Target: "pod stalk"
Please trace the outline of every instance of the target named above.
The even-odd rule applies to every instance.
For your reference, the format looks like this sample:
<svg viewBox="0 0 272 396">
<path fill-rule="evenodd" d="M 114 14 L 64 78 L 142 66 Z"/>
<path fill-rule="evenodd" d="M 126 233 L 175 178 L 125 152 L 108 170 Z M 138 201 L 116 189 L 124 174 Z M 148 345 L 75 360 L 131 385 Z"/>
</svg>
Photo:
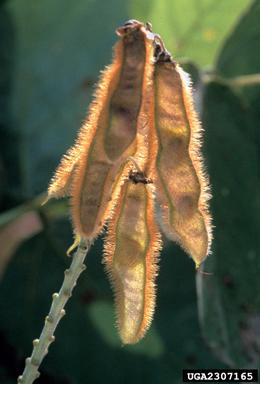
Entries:
<svg viewBox="0 0 272 396">
<path fill-rule="evenodd" d="M 70 297 L 80 275 L 86 268 L 84 261 L 90 246 L 90 241 L 81 239 L 77 250 L 73 257 L 73 258 L 70 268 L 64 272 L 64 278 L 63 283 L 59 292 L 52 295 L 52 304 L 48 315 L 46 316 L 44 326 L 39 339 L 35 339 L 33 342 L 33 350 L 31 356 L 27 358 L 24 370 L 22 375 L 18 377 L 18 384 L 31 384 L 40 376 L 39 368 L 44 358 L 48 352 L 48 349 L 51 343 L 55 341 L 54 333 L 61 319 L 65 314 L 64 308 Z"/>
</svg>

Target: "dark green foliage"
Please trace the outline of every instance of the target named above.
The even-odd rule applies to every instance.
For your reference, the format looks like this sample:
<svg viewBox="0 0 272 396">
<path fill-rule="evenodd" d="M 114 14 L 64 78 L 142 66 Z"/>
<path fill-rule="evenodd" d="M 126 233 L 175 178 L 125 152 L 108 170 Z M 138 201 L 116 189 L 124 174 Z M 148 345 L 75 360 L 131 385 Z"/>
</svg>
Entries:
<svg viewBox="0 0 272 396">
<path fill-rule="evenodd" d="M 212 212 L 214 216 L 215 234 L 213 245 L 213 255 L 206 260 L 205 269 L 214 272 L 213 276 L 198 275 L 199 309 L 204 333 L 210 344 L 224 361 L 232 366 L 241 367 L 254 366 L 258 365 L 259 349 L 258 341 L 259 325 L 258 319 L 259 305 L 259 231 L 258 227 L 259 217 L 259 187 L 258 154 L 256 148 L 258 129 L 252 130 L 248 124 L 250 108 L 246 107 L 230 88 L 219 83 L 214 82 L 205 87 L 203 123 L 205 128 L 208 132 L 206 136 L 206 155 L 213 187 Z"/>
<path fill-rule="evenodd" d="M 154 30 L 161 34 L 170 50 L 180 59 L 191 57 L 192 61 L 184 61 L 185 67 L 193 76 L 197 102 L 200 106 L 205 132 L 204 150 L 213 193 L 211 204 L 215 227 L 213 252 L 201 269 L 214 273 L 210 275 L 198 273 L 196 291 L 194 263 L 175 245 L 165 240 L 160 265 L 156 314 L 151 329 L 138 345 L 122 347 L 114 323 L 113 296 L 101 262 L 102 240 L 96 241 L 87 258 L 87 269 L 82 276 L 67 307 L 67 314 L 56 331 L 56 340 L 42 366 L 39 382 L 63 383 L 181 383 L 182 368 L 258 367 L 259 269 L 259 165 L 259 84 L 242 86 L 227 79 L 259 72 L 259 4 L 255 1 L 247 9 L 248 1 L 228 1 L 231 13 L 219 12 L 225 2 L 174 0 L 147 1 L 55 0 L 42 1 L 9 0 L 0 3 L 1 50 L 0 55 L 0 142 L 0 242 L 1 246 L 0 265 L 0 383 L 13 383 L 22 371 L 25 357 L 30 355 L 33 338 L 38 337 L 51 302 L 51 294 L 58 290 L 69 261 L 64 252 L 72 242 L 72 232 L 66 204 L 52 202 L 41 208 L 31 200 L 44 191 L 60 157 L 72 142 L 84 116 L 99 72 L 110 61 L 115 28 L 130 17 L 153 21 Z M 2 254 L 7 250 L 7 241 L 17 238 L 20 227 L 20 216 L 32 207 L 38 212 L 44 230 L 20 244 L 6 264 Z M 211 27 L 216 30 L 222 24 L 227 35 L 220 34 L 213 43 L 205 42 Z M 210 79 L 197 65 L 213 67 L 215 57 L 214 75 Z M 202 24 L 195 24 L 202 5 L 206 11 Z M 9 221 L 17 222 L 12 235 L 6 234 Z M 193 4 L 199 4 L 196 11 Z"/>
<path fill-rule="evenodd" d="M 260 31 L 259 27 L 260 15 L 260 7 L 259 0 L 254 0 L 251 5 L 242 15 L 234 29 L 225 42 L 219 54 L 216 64 L 217 71 L 224 76 L 229 77 L 234 77 L 238 75 L 244 75 L 248 74 L 259 73 L 260 69 L 260 61 L 259 57 L 260 45 Z"/>
</svg>

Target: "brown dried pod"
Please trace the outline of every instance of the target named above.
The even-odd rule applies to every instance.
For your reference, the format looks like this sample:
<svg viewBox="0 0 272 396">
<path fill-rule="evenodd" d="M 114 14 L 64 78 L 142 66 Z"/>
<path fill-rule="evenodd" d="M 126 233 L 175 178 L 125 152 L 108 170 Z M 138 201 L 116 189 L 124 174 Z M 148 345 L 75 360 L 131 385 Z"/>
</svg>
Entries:
<svg viewBox="0 0 272 396">
<path fill-rule="evenodd" d="M 157 59 L 155 67 L 154 79 L 155 101 L 155 121 L 154 126 L 158 141 L 158 151 L 155 170 L 156 168 L 155 186 L 162 214 L 164 230 L 168 237 L 178 242 L 193 259 L 198 267 L 209 253 L 212 235 L 211 228 L 211 218 L 208 208 L 208 201 L 210 197 L 208 179 L 204 169 L 201 148 L 202 129 L 194 106 L 190 81 L 188 76 L 179 65 L 172 60 L 170 55 L 164 48 L 161 48 L 161 39 L 155 50 Z"/>
<path fill-rule="evenodd" d="M 121 40 L 115 46 L 113 63 L 103 73 L 97 88 L 94 101 L 90 106 L 88 116 L 79 132 L 77 142 L 64 157 L 53 178 L 48 191 L 49 197 L 59 197 L 69 193 L 71 197 L 72 209 L 72 218 L 76 234 L 88 238 L 94 238 L 101 230 L 110 214 L 120 190 L 121 183 L 131 167 L 125 165 L 130 156 L 134 155 L 137 148 L 136 133 L 143 122 L 142 109 L 146 100 L 145 93 L 145 87 L 148 83 L 151 72 L 149 66 L 152 62 L 153 55 L 152 42 L 147 36 L 145 27 L 142 23 L 135 21 L 130 21 L 116 31 Z"/>
<path fill-rule="evenodd" d="M 117 319 L 120 336 L 124 344 L 131 344 L 141 340 L 151 323 L 155 307 L 156 289 L 155 280 L 158 268 L 157 264 L 159 251 L 161 247 L 161 237 L 155 220 L 154 189 L 153 180 L 157 146 L 157 141 L 154 129 L 150 128 L 154 122 L 154 97 L 153 74 L 153 61 L 149 65 L 149 73 L 152 77 L 149 82 L 144 88 L 146 98 L 143 105 L 143 111 L 139 120 L 139 128 L 137 132 L 137 151 L 132 161 L 135 169 L 130 171 L 128 178 L 122 187 L 121 192 L 109 223 L 108 232 L 105 243 L 104 256 L 107 271 L 110 277 L 115 294 Z"/>
<path fill-rule="evenodd" d="M 157 264 L 158 254 L 161 244 L 160 235 L 157 228 L 154 215 L 154 198 L 150 183 L 138 182 L 136 183 L 130 178 L 122 187 L 121 193 L 117 205 L 115 209 L 113 218 L 109 225 L 108 233 L 105 246 L 105 259 L 107 271 L 109 274 L 115 294 L 116 304 L 117 320 L 120 336 L 124 344 L 128 344 L 135 343 L 143 337 L 151 322 L 155 306 L 155 280 L 157 272 Z"/>
</svg>

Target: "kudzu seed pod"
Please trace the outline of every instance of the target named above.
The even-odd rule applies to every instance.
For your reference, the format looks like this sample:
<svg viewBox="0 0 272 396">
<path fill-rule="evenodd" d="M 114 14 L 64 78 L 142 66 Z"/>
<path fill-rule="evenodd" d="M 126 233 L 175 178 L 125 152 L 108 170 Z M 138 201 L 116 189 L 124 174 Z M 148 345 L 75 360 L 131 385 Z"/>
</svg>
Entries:
<svg viewBox="0 0 272 396">
<path fill-rule="evenodd" d="M 110 214 L 120 191 L 121 185 L 129 169 L 125 164 L 128 158 L 134 155 L 137 149 L 136 133 L 139 128 L 138 121 L 142 119 L 141 112 L 145 97 L 144 87 L 150 77 L 150 70 L 146 65 L 152 64 L 153 54 L 152 40 L 147 37 L 145 28 L 139 21 L 130 21 L 116 31 L 121 40 L 115 46 L 113 63 L 102 75 L 96 92 L 94 102 L 90 105 L 89 114 L 80 131 L 76 144 L 63 159 L 49 188 L 49 196 L 61 196 L 69 191 L 71 196 L 72 218 L 76 234 L 88 238 L 93 238 L 99 233 Z"/>
<path fill-rule="evenodd" d="M 75 171 L 76 164 L 78 160 L 78 153 L 73 146 L 63 157 L 60 164 L 57 169 L 50 183 L 48 190 L 48 196 L 47 200 L 51 198 L 61 198 L 70 195 L 72 183 Z"/>
<path fill-rule="evenodd" d="M 135 169 L 130 171 L 129 177 L 123 185 L 109 223 L 104 252 L 104 259 L 115 293 L 117 320 L 120 336 L 124 344 L 133 344 L 140 340 L 144 335 L 151 323 L 155 306 L 155 279 L 157 272 L 157 261 L 161 243 L 161 239 L 156 224 L 154 213 L 154 191 L 152 178 L 154 174 L 154 166 L 156 155 L 157 141 L 154 129 L 150 128 L 154 121 L 154 90 L 153 79 L 154 65 L 152 56 L 147 58 L 145 69 L 145 76 L 142 91 L 143 98 L 141 110 L 137 120 L 137 133 L 136 137 L 137 149 L 132 159 Z M 154 36 L 146 31 L 146 35 L 149 39 L 149 49 L 153 56 L 153 44 Z"/>
<path fill-rule="evenodd" d="M 115 294 L 117 317 L 117 322 L 121 339 L 124 344 L 132 344 L 137 342 L 143 337 L 151 322 L 155 306 L 155 280 L 157 272 L 157 258 L 161 243 L 154 217 L 154 200 L 151 185 L 129 180 L 122 186 L 121 193 L 108 229 L 108 234 L 106 239 L 104 256 L 107 270 L 110 277 Z"/>
<path fill-rule="evenodd" d="M 205 258 L 209 252 L 212 234 L 211 229 L 211 219 L 208 209 L 209 189 L 208 180 L 203 168 L 203 162 L 201 152 L 201 143 L 202 133 L 200 123 L 194 108 L 192 93 L 188 76 L 176 63 L 172 61 L 169 55 L 165 57 L 161 56 L 156 62 L 154 79 L 155 101 L 155 125 L 158 141 L 158 152 L 156 164 L 156 175 L 155 182 L 158 199 L 162 213 L 164 230 L 169 237 L 178 242 L 193 259 L 198 267 Z"/>
</svg>

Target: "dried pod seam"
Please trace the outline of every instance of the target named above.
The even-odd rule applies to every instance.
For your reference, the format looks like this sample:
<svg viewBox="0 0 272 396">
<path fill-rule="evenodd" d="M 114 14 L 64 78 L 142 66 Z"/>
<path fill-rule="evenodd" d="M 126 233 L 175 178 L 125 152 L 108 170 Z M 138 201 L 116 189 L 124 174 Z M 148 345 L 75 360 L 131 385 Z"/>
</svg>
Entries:
<svg viewBox="0 0 272 396">
<path fill-rule="evenodd" d="M 155 86 L 155 129 L 157 134 L 159 146 L 156 167 L 155 185 L 162 213 L 164 230 L 169 237 L 178 242 L 193 259 L 198 267 L 209 253 L 211 241 L 211 217 L 208 210 L 209 188 L 208 179 L 203 169 L 203 162 L 201 154 L 201 144 L 202 130 L 194 107 L 191 88 L 188 75 L 174 62 L 162 52 L 156 61 L 154 82 Z"/>
</svg>

